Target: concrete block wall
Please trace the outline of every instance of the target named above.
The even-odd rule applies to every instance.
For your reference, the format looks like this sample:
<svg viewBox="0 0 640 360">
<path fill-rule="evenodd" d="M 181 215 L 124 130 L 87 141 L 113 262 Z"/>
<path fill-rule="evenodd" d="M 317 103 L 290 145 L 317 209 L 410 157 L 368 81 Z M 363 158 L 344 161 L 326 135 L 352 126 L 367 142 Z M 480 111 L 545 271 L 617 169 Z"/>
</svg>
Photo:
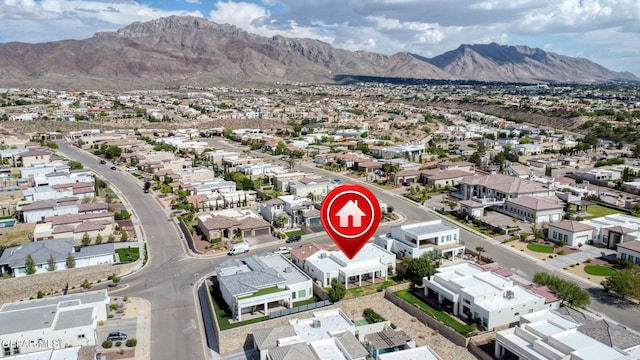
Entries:
<svg viewBox="0 0 640 360">
<path fill-rule="evenodd" d="M 74 287 L 79 290 L 81 284 L 86 280 L 95 285 L 98 280 L 106 282 L 109 275 L 115 274 L 120 277 L 139 269 L 142 265 L 142 259 L 131 263 L 117 265 L 107 264 L 71 269 L 66 269 L 50 272 L 0 280 L 0 287 L 2 290 L 0 293 L 0 304 L 28 299 L 32 297 L 36 298 L 38 291 L 48 294 L 53 290 L 54 294 L 61 295 L 64 287 L 68 284 L 70 290 Z"/>
</svg>

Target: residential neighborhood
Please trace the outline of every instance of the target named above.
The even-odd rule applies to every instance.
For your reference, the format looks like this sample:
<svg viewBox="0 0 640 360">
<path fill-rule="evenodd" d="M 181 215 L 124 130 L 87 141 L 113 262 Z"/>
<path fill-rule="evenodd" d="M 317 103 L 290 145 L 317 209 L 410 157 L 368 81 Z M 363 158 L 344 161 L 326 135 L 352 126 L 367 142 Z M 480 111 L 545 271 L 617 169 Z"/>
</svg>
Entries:
<svg viewBox="0 0 640 360">
<path fill-rule="evenodd" d="M 172 342 L 171 326 L 183 326 L 212 359 L 453 359 L 548 359 L 571 358 L 634 359 L 640 347 L 637 280 L 640 263 L 640 198 L 636 144 L 606 137 L 596 121 L 619 127 L 621 122 L 598 115 L 604 107 L 637 120 L 638 97 L 604 96 L 593 88 L 467 87 L 354 84 L 341 86 L 298 85 L 295 90 L 185 87 L 152 91 L 102 92 L 4 89 L 0 143 L 0 269 L 3 305 L 0 315 L 32 317 L 43 307 L 56 306 L 51 325 L 36 327 L 57 340 L 60 329 L 75 329 L 73 337 L 47 347 L 34 347 L 20 341 L 4 345 L 0 357 L 22 359 L 25 354 L 39 352 L 76 359 L 147 359 L 156 337 Z M 351 259 L 329 238 L 322 222 L 322 201 L 345 184 L 355 184 L 374 192 L 381 217 L 377 230 Z M 490 102 L 554 117 L 580 113 L 582 124 L 567 129 L 471 109 L 469 101 Z M 347 201 L 335 214 L 340 228 L 361 228 L 367 215 L 356 201 Z M 77 317 L 63 313 L 66 305 L 85 314 Z M 8 325 L 0 338 L 16 335 Z M 616 330 L 616 340 L 600 332 Z M 428 96 L 442 102 L 420 100 Z"/>
</svg>

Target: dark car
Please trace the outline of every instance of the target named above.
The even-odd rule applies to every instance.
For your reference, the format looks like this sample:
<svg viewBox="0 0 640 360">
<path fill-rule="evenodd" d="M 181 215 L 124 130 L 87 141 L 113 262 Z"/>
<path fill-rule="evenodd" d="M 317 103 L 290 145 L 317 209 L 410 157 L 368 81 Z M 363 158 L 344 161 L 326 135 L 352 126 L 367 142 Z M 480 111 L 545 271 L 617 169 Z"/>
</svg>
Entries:
<svg viewBox="0 0 640 360">
<path fill-rule="evenodd" d="M 286 243 L 290 243 L 300 241 L 301 239 L 301 235 L 296 235 L 289 237 L 286 241 Z"/>
<path fill-rule="evenodd" d="M 101 164 L 106 164 L 106 160 L 102 159 L 98 162 Z"/>
<path fill-rule="evenodd" d="M 115 166 L 111 166 L 110 169 L 113 170 L 117 170 L 117 167 Z"/>
<path fill-rule="evenodd" d="M 107 338 L 107 340 L 114 341 L 118 341 L 127 340 L 127 334 L 120 332 L 110 332 Z"/>
</svg>

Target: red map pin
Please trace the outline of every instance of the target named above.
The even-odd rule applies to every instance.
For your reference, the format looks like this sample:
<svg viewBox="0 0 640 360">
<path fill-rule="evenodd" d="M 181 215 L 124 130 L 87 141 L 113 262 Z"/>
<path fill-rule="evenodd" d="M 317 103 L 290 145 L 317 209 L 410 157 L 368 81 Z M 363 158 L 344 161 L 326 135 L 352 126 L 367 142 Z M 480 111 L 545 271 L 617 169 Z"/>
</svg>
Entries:
<svg viewBox="0 0 640 360">
<path fill-rule="evenodd" d="M 379 202 L 373 193 L 363 186 L 354 184 L 345 184 L 337 187 L 327 194 L 321 205 L 320 216 L 324 229 L 333 241 L 349 259 L 353 258 L 376 232 L 381 218 L 381 214 Z"/>
</svg>

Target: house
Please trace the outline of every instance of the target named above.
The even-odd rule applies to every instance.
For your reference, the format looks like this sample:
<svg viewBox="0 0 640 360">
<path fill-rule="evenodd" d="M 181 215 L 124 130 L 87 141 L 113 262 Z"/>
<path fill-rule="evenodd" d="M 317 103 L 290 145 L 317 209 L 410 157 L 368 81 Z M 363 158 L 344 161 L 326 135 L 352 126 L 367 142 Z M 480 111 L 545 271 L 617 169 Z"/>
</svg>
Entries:
<svg viewBox="0 0 640 360">
<path fill-rule="evenodd" d="M 284 202 L 284 211 L 291 219 L 291 224 L 310 226 L 315 226 L 320 225 L 320 213 L 315 207 L 315 203 L 306 197 L 300 197 L 293 195 L 285 195 L 278 198 Z"/>
<path fill-rule="evenodd" d="M 554 242 L 563 241 L 566 245 L 574 247 L 582 244 L 586 244 L 594 238 L 594 231 L 596 228 L 587 224 L 572 220 L 562 220 L 564 221 L 559 221 L 548 223 L 547 227 L 548 229 L 547 237 Z"/>
<path fill-rule="evenodd" d="M 454 316 L 459 316 L 470 322 L 478 319 L 483 328 L 489 330 L 510 325 L 519 321 L 520 315 L 551 308 L 558 308 L 561 301 L 545 288 L 539 288 L 535 287 L 527 288 L 514 284 L 510 276 L 504 276 L 497 272 L 468 263 L 460 263 L 453 265 L 438 268 L 433 276 L 423 278 L 424 292 L 425 297 L 432 299 L 445 308 L 451 308 Z"/>
<path fill-rule="evenodd" d="M 217 283 L 221 293 L 235 320 L 242 321 L 242 314 L 260 312 L 264 315 L 269 315 L 270 307 L 276 306 L 289 308 L 293 307 L 294 302 L 310 299 L 313 295 L 311 278 L 296 267 L 282 255 L 269 253 L 264 253 L 239 259 L 233 258 L 225 261 L 216 267 Z"/>
<path fill-rule="evenodd" d="M 197 216 L 198 225 L 197 226 L 203 237 L 208 241 L 213 241 L 217 239 L 226 238 L 232 239 L 237 235 L 245 239 L 252 238 L 263 235 L 270 235 L 272 231 L 271 224 L 257 216 L 251 212 L 247 215 L 240 212 L 228 212 L 218 212 L 211 214 L 205 214 Z"/>
<path fill-rule="evenodd" d="M 617 247 L 617 258 L 624 262 L 628 262 L 633 263 L 640 266 L 640 241 L 636 241 L 632 241 L 618 244 Z"/>
<path fill-rule="evenodd" d="M 49 163 L 53 160 L 51 158 L 52 154 L 51 151 L 43 149 L 29 149 L 29 150 L 22 152 L 16 156 L 14 156 L 14 162 L 13 166 L 17 166 L 18 163 L 20 163 L 22 167 L 30 167 L 35 164 L 40 164 Z"/>
<path fill-rule="evenodd" d="M 516 218 L 534 223 L 551 222 L 558 221 L 562 219 L 564 212 L 565 204 L 556 197 L 526 196 L 519 196 L 521 197 L 507 199 L 504 205 L 496 209 L 500 212 Z"/>
<path fill-rule="evenodd" d="M 353 259 L 348 259 L 341 250 L 328 249 L 318 245 L 305 246 L 291 250 L 292 262 L 297 265 L 309 276 L 315 281 L 321 283 L 323 287 L 330 287 L 332 279 L 336 279 L 347 287 L 352 286 L 362 286 L 363 281 L 373 283 L 386 281 L 395 271 L 395 255 L 375 244 L 367 243 L 363 247 Z"/>
<path fill-rule="evenodd" d="M 444 360 L 433 350 L 428 346 L 418 347 L 405 349 L 401 351 L 379 354 L 377 358 L 379 360 L 410 360 L 414 359 L 427 360 Z"/>
<path fill-rule="evenodd" d="M 595 227 L 593 241 L 594 244 L 604 246 L 610 249 L 615 249 L 621 243 L 640 240 L 640 218 L 634 216 L 621 214 L 614 214 L 583 221 L 581 223 Z"/>
<path fill-rule="evenodd" d="M 78 214 L 78 202 L 76 197 L 68 197 L 66 198 L 60 198 L 53 200 L 49 200 L 35 201 L 29 204 L 20 206 L 17 207 L 18 216 L 20 220 L 26 223 L 33 223 L 42 221 L 47 217 L 57 215 L 74 214 Z"/>
<path fill-rule="evenodd" d="M 311 194 L 316 199 L 321 199 L 332 190 L 336 187 L 335 183 L 324 177 L 312 176 L 306 176 L 296 180 L 292 180 L 288 182 L 288 190 L 290 194 L 299 197 L 307 197 Z"/>
<path fill-rule="evenodd" d="M 515 177 L 501 174 L 465 177 L 460 181 L 458 191 L 451 194 L 462 200 L 474 200 L 479 201 L 482 199 L 494 199 L 498 201 L 515 198 L 522 196 L 553 196 L 556 191 L 535 182 Z"/>
<path fill-rule="evenodd" d="M 289 324 L 272 328 L 254 330 L 252 335 L 254 350 L 259 351 L 259 360 L 309 360 L 342 359 L 363 360 L 367 358 L 368 352 L 354 335 L 355 325 L 339 308 L 314 312 L 311 318 L 289 320 Z"/>
<path fill-rule="evenodd" d="M 417 258 L 425 254 L 430 252 L 448 259 L 453 259 L 456 257 L 464 255 L 465 245 L 460 243 L 459 234 L 459 228 L 451 225 L 440 220 L 433 220 L 419 223 L 403 225 L 392 227 L 390 233 L 376 236 L 374 242 L 380 246 L 392 252 L 400 257 L 406 257 Z"/>
<path fill-rule="evenodd" d="M 42 273 L 55 270 L 49 269 L 49 260 L 52 256 L 55 264 L 55 269 L 66 269 L 66 260 L 69 255 L 73 256 L 75 260 L 75 267 L 77 268 L 108 263 L 113 263 L 115 250 L 113 243 L 107 243 L 96 245 L 83 247 L 76 251 L 75 246 L 75 240 L 67 238 L 65 239 L 55 239 L 38 241 L 26 243 L 15 247 L 7 248 L 0 257 L 0 272 L 5 273 L 12 274 L 17 277 L 27 275 L 26 262 L 27 257 L 30 256 L 34 260 L 36 273 Z"/>
<path fill-rule="evenodd" d="M 65 353 L 66 357 L 29 357 L 29 359 L 74 359 L 78 352 L 77 347 L 94 346 L 99 342 L 96 336 L 98 322 L 107 321 L 107 311 L 110 300 L 107 290 L 90 291 L 3 304 L 0 308 L 0 338 L 3 339 L 1 357 L 11 357 L 20 354 L 34 354 L 43 352 L 52 351 L 60 353 L 60 349 L 75 348 L 75 352 Z"/>
<path fill-rule="evenodd" d="M 364 336 L 364 343 L 365 347 L 373 359 L 378 359 L 381 354 L 400 352 L 407 349 L 415 348 L 415 341 L 402 330 L 396 330 L 389 328 L 388 329 L 378 332 L 371 333 Z"/>
<path fill-rule="evenodd" d="M 609 360 L 636 359 L 640 358 L 640 334 L 634 331 L 609 320 L 596 319 L 584 313 L 580 313 L 568 307 L 564 307 L 554 310 L 550 309 L 522 315 L 518 326 L 496 332 L 494 359 L 549 359 L 586 359 Z"/>
<path fill-rule="evenodd" d="M 422 170 L 420 174 L 421 183 L 434 187 L 439 187 L 456 186 L 463 178 L 474 175 L 474 173 L 468 171 L 457 169 L 444 170 L 436 169 L 430 170 Z"/>
</svg>

